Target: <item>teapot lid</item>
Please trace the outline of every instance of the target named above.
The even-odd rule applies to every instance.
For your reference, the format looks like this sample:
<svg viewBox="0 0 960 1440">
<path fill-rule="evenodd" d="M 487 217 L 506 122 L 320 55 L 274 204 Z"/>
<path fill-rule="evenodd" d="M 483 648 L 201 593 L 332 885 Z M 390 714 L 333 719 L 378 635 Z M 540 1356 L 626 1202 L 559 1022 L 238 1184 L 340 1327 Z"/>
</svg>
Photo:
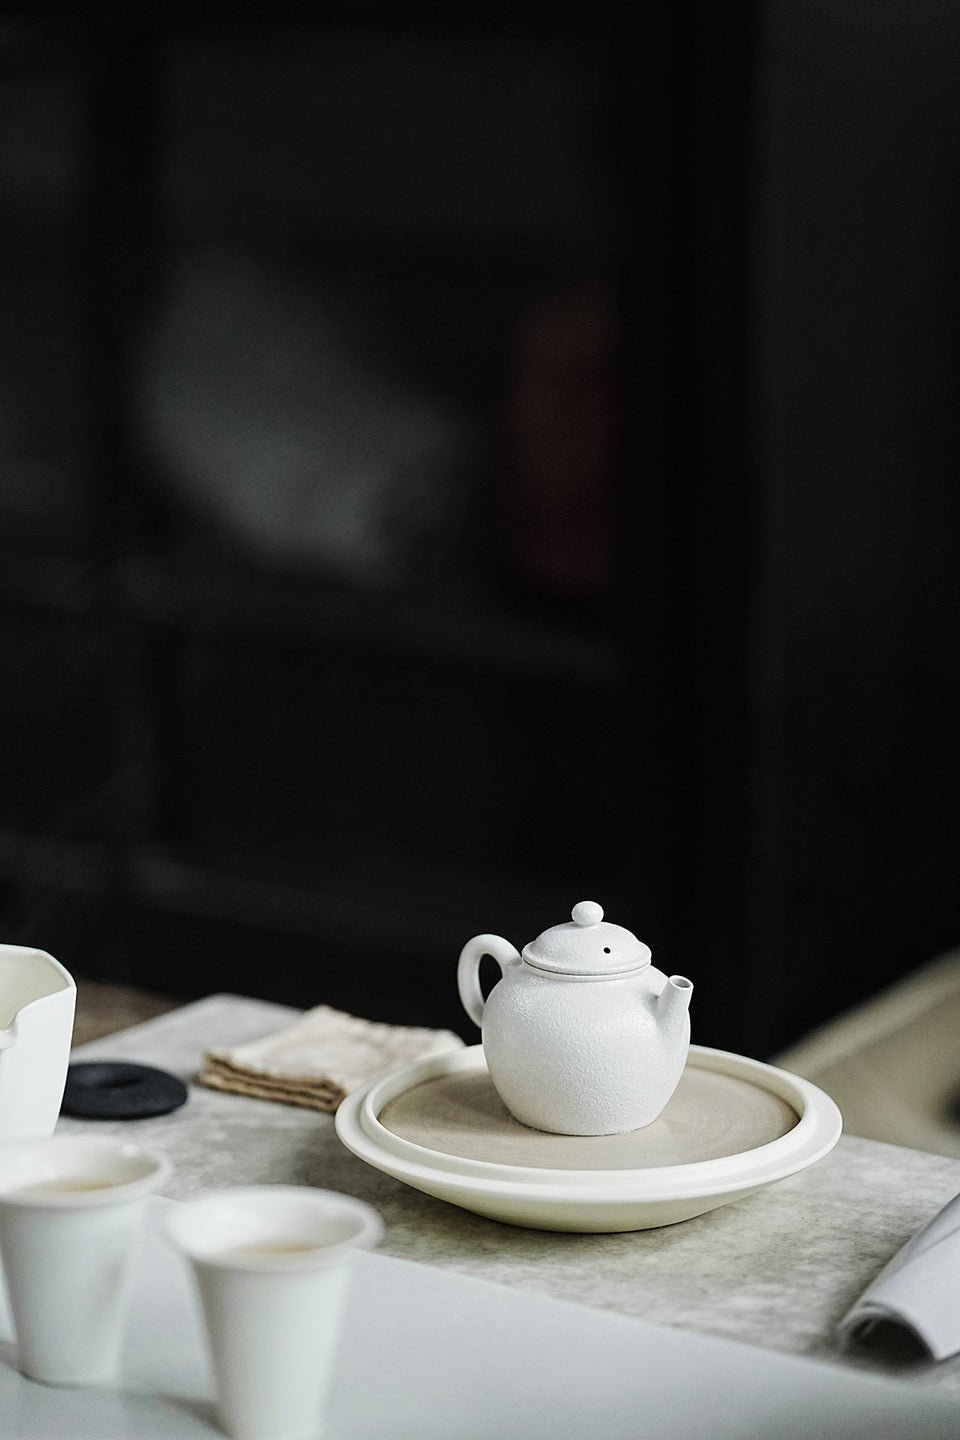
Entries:
<svg viewBox="0 0 960 1440">
<path fill-rule="evenodd" d="M 623 927 L 604 921 L 602 907 L 594 901 L 583 901 L 574 906 L 571 921 L 549 928 L 523 949 L 522 959 L 533 967 L 555 973 L 598 977 L 626 973 L 650 965 L 651 949 Z"/>
</svg>

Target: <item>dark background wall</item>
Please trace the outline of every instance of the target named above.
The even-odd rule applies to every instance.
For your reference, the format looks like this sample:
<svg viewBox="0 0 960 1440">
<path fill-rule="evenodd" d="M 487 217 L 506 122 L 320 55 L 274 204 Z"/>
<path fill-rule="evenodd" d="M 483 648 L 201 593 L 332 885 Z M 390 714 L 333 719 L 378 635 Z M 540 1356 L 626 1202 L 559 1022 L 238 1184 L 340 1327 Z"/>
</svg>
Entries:
<svg viewBox="0 0 960 1440">
<path fill-rule="evenodd" d="M 778 1029 L 802 1026 L 830 1003 L 840 1006 L 957 942 L 960 758 L 955 735 L 960 689 L 960 448 L 958 286 L 960 123 L 954 92 L 960 25 L 948 6 L 800 5 L 768 10 L 760 117 L 760 284 L 755 369 L 768 593 L 760 633 L 769 639 L 766 685 L 775 710 L 776 775 L 768 807 L 771 927 L 780 954 L 768 972 L 788 977 L 774 1002 Z"/>
<path fill-rule="evenodd" d="M 696 981 L 695 1039 L 764 1055 L 946 948 L 960 935 L 957 700 L 958 578 L 956 211 L 960 117 L 952 92 L 960 28 L 946 6 L 767 6 L 718 19 L 710 6 L 651 5 L 627 33 L 613 8 L 566 21 L 466 5 L 451 19 L 324 6 L 308 27 L 247 7 L 162 8 L 28 22 L 9 6 L 0 27 L 0 252 L 3 262 L 0 404 L 0 863 L 3 939 L 44 945 L 76 969 L 192 995 L 223 988 L 464 1029 L 453 981 L 458 947 L 474 932 L 497 929 L 521 945 L 589 895 L 653 946 L 655 963 Z"/>
</svg>

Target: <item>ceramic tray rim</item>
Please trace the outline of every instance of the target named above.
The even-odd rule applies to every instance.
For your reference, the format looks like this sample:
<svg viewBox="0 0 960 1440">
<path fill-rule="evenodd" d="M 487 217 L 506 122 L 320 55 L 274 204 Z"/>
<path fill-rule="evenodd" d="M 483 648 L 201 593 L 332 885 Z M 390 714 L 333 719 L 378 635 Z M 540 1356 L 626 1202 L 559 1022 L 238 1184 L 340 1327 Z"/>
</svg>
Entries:
<svg viewBox="0 0 960 1440">
<path fill-rule="evenodd" d="M 760 1085 L 791 1105 L 798 1112 L 799 1122 L 784 1136 L 735 1155 L 668 1166 L 610 1170 L 555 1170 L 482 1161 L 430 1149 L 400 1137 L 382 1125 L 377 1116 L 387 1102 L 421 1082 L 455 1071 L 475 1071 L 484 1065 L 482 1044 L 389 1070 L 346 1098 L 336 1112 L 336 1130 L 342 1142 L 363 1160 L 401 1179 L 439 1181 L 447 1188 L 471 1193 L 596 1203 L 675 1201 L 727 1194 L 764 1186 L 814 1164 L 832 1149 L 841 1135 L 842 1119 L 835 1103 L 816 1085 L 775 1066 L 721 1050 L 691 1045 L 690 1054 L 702 1067 Z"/>
</svg>

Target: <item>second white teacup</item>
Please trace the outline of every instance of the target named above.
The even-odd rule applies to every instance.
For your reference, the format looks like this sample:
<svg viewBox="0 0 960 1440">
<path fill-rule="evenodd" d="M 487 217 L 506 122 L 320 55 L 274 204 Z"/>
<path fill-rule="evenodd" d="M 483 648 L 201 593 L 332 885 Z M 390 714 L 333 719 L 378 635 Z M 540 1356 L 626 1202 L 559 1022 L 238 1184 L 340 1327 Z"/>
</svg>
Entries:
<svg viewBox="0 0 960 1440">
<path fill-rule="evenodd" d="M 198 1288 L 213 1367 L 221 1425 L 235 1440 L 303 1440 L 316 1435 L 321 1420 L 353 1258 L 358 1250 L 374 1248 L 383 1228 L 376 1210 L 353 1197 L 313 1188 L 270 1184 L 217 1191 L 175 1207 L 167 1223 L 173 1240 L 190 1260 Z"/>
<path fill-rule="evenodd" d="M 22 1369 L 29 1377 L 55 1385 L 92 1385 L 112 1381 L 118 1371 L 128 1286 L 136 1240 L 148 1195 L 167 1181 L 173 1166 L 163 1154 L 111 1137 L 56 1135 L 0 1142 L 0 1252 Z"/>
</svg>

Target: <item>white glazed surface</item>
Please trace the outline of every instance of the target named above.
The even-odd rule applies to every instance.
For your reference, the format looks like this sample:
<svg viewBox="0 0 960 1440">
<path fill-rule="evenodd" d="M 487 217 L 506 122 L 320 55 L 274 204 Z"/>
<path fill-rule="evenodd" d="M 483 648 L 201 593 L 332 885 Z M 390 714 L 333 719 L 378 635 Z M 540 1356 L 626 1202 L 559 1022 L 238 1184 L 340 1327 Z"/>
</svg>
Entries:
<svg viewBox="0 0 960 1440">
<path fill-rule="evenodd" d="M 0 1139 L 34 1135 L 48 1136 L 53 1133 L 61 1105 L 72 1040 L 76 995 L 75 981 L 60 963 L 44 951 L 11 945 L 0 945 L 0 1134 Z"/>
<path fill-rule="evenodd" d="M 12 1140 L 0 1143 L 0 1252 L 16 1333 L 19 1365 L 29 1377 L 54 1385 L 83 1386 L 109 1382 L 118 1370 L 130 1268 L 148 1194 L 167 1179 L 173 1168 L 163 1155 L 108 1137 L 55 1136 L 40 1139 Z"/>
<path fill-rule="evenodd" d="M 190 1260 L 200 1300 L 223 1429 L 237 1440 L 312 1440 L 320 1427 L 354 1259 L 359 1250 L 374 1247 L 382 1231 L 379 1218 L 371 1207 L 350 1197 L 305 1187 L 261 1186 L 218 1191 L 176 1208 L 169 1220 L 169 1234 Z"/>
<path fill-rule="evenodd" d="M 668 977 L 649 963 L 650 950 L 623 928 L 604 921 L 602 907 L 586 900 L 574 906 L 572 922 L 555 926 L 525 947 L 522 958 L 510 942 L 496 935 L 478 935 L 463 947 L 458 966 L 458 987 L 467 1014 L 479 1024 L 491 1080 L 508 1108 L 519 1121 L 535 1129 L 562 1134 L 588 1136 L 627 1132 L 652 1123 L 666 1106 L 682 1075 L 690 1043 L 689 1007 L 692 985 L 683 977 Z M 492 956 L 503 974 L 484 1002 L 477 977 L 482 956 Z"/>
</svg>

